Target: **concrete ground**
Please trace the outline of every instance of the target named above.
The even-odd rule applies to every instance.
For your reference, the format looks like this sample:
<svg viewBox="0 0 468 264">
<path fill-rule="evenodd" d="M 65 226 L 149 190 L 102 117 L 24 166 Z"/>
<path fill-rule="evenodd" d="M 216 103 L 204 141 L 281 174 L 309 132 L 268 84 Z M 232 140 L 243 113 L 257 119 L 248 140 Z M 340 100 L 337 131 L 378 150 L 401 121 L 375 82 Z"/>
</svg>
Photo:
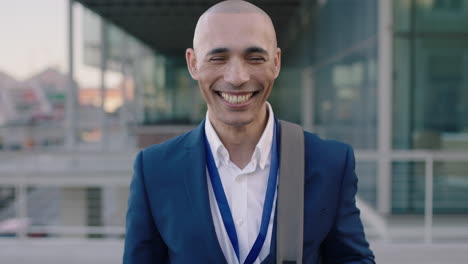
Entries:
<svg viewBox="0 0 468 264">
<path fill-rule="evenodd" d="M 105 264 L 114 264 L 122 262 L 123 241 L 115 239 L 109 240 L 55 239 L 32 239 L 20 240 L 8 238 L 2 238 L 0 241 L 0 263 L 5 264 Z M 371 247 L 375 252 L 377 263 L 382 264 L 416 264 L 420 263 L 429 264 L 464 264 L 468 263 L 468 244 L 424 244 L 418 243 L 412 244 L 406 243 L 395 243 L 371 242 Z"/>
</svg>

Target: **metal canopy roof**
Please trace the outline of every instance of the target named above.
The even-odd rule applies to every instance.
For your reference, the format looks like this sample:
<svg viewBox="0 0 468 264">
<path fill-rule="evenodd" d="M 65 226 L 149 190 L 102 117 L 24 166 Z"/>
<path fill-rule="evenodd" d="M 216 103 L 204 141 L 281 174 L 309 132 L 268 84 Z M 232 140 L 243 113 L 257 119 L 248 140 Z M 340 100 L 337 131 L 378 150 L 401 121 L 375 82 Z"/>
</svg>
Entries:
<svg viewBox="0 0 468 264">
<path fill-rule="evenodd" d="M 183 54 L 186 48 L 191 46 L 194 29 L 199 16 L 207 9 L 211 6 L 220 1 L 218 0 L 76 0 L 109 21 L 113 23 L 132 35 L 139 39 L 150 47 L 164 54 Z M 289 20 L 296 14 L 301 4 L 302 0 L 258 0 L 250 2 L 260 7 L 270 15 L 274 23 L 280 44 L 282 36 L 286 33 Z"/>
</svg>

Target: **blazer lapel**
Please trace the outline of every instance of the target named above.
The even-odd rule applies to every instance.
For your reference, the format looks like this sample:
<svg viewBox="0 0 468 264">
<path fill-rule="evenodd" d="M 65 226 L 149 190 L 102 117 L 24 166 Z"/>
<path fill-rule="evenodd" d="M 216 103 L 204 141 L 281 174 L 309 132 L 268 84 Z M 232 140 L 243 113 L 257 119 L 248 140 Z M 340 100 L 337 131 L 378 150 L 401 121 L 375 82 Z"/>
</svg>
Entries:
<svg viewBox="0 0 468 264">
<path fill-rule="evenodd" d="M 187 219 L 187 221 L 191 221 L 197 228 L 201 228 L 201 233 L 204 238 L 206 244 L 206 248 L 210 251 L 205 255 L 211 260 L 206 263 L 226 263 L 225 257 L 219 244 L 213 222 L 210 206 L 208 191 L 206 169 L 204 136 L 205 138 L 204 127 L 205 122 L 203 121 L 200 125 L 189 134 L 185 145 L 187 153 L 187 160 L 183 160 L 181 164 L 189 164 L 188 170 L 185 174 L 185 186 L 191 205 L 194 218 L 192 219 Z"/>
</svg>

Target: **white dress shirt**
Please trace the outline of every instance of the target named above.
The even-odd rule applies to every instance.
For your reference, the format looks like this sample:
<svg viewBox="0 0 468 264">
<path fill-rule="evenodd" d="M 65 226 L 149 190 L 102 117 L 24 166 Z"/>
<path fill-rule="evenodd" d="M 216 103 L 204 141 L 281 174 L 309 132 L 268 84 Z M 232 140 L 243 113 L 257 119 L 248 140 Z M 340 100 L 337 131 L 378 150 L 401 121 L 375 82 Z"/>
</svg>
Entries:
<svg viewBox="0 0 468 264">
<path fill-rule="evenodd" d="M 274 120 L 273 112 L 270 104 L 266 102 L 269 115 L 266 127 L 259 141 L 256 146 L 250 161 L 242 170 L 230 160 L 229 154 L 216 133 L 209 119 L 207 112 L 205 124 L 205 131 L 215 163 L 219 173 L 226 197 L 230 208 L 235 225 L 239 246 L 240 263 L 244 262 L 258 235 L 261 223 L 263 208 L 270 168 L 271 147 L 273 138 Z M 211 211 L 218 240 L 224 255 L 228 263 L 239 263 L 223 222 L 207 170 L 207 178 Z M 258 257 L 254 263 L 259 264 L 269 255 L 274 217 L 276 204 L 276 197 L 277 193 L 275 189 L 275 194 L 274 201 L 266 238 L 262 248 Z"/>
</svg>

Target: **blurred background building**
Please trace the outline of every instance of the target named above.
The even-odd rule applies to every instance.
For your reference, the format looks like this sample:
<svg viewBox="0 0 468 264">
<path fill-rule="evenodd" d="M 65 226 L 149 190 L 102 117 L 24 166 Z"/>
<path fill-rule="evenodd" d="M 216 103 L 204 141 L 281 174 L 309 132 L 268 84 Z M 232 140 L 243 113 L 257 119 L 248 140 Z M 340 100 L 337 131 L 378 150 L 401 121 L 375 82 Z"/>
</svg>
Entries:
<svg viewBox="0 0 468 264">
<path fill-rule="evenodd" d="M 0 57 L 7 58 L 0 65 L 0 219 L 0 236 L 11 238 L 4 241 L 29 240 L 33 237 L 62 238 L 83 238 L 96 250 L 95 239 L 116 243 L 104 248 L 114 255 L 100 263 L 113 263 L 120 259 L 129 182 L 132 172 L 132 161 L 137 150 L 187 131 L 198 124 L 205 117 L 206 107 L 196 85 L 188 73 L 184 56 L 185 48 L 190 47 L 196 20 L 207 8 L 219 1 L 181 0 L 73 0 L 23 1 L 16 4 L 0 3 L 2 21 L 17 21 L 13 14 L 24 14 L 17 29 L 1 27 L 2 33 L 13 44 L 0 50 Z M 265 10 L 273 19 L 282 51 L 282 70 L 269 99 L 278 118 L 298 123 L 324 138 L 336 139 L 352 144 L 356 152 L 359 183 L 358 202 L 367 233 L 380 263 L 412 263 L 419 258 L 422 263 L 465 263 L 463 254 L 468 248 L 468 0 L 260 0 L 251 2 Z M 21 40 L 20 35 L 29 37 L 31 54 L 25 58 L 26 66 L 13 63 L 11 52 Z M 58 44 L 45 52 L 34 45 L 35 38 L 46 39 L 58 36 Z M 29 33 L 20 27 L 38 25 L 38 29 Z M 3 247 L 15 252 L 14 247 Z"/>
</svg>

